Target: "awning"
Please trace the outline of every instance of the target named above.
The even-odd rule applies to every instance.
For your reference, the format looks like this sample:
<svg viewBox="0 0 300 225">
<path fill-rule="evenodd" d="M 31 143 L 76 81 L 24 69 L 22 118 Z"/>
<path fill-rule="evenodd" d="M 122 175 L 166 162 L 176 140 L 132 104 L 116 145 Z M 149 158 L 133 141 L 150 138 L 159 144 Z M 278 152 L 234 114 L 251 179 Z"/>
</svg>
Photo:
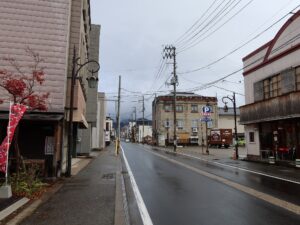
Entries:
<svg viewBox="0 0 300 225">
<path fill-rule="evenodd" d="M 81 116 L 81 120 L 77 121 L 75 121 L 79 123 L 79 128 L 86 129 L 88 128 L 88 123 L 82 113 Z"/>
<path fill-rule="evenodd" d="M 56 114 L 38 113 L 25 113 L 23 117 L 22 116 L 22 120 L 33 121 L 59 121 L 63 119 L 64 117 L 64 115 L 62 114 Z M 1 112 L 0 115 L 0 120 L 7 120 L 8 118 L 8 112 Z"/>
<path fill-rule="evenodd" d="M 85 117 L 79 110 L 75 110 L 74 112 L 73 110 L 73 123 L 78 123 L 79 127 L 79 128 L 83 129 L 87 129 L 88 127 L 88 123 Z M 69 109 L 66 114 L 66 120 L 69 121 Z"/>
</svg>

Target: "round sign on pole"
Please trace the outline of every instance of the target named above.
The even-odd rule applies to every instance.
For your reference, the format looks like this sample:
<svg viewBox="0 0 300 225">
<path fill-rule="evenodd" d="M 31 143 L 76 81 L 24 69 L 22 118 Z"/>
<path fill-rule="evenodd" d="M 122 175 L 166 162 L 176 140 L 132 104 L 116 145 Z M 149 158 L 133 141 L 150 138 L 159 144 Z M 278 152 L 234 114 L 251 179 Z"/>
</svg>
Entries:
<svg viewBox="0 0 300 225">
<path fill-rule="evenodd" d="M 211 113 L 212 111 L 210 106 L 203 106 L 202 108 L 202 112 L 205 113 Z"/>
</svg>

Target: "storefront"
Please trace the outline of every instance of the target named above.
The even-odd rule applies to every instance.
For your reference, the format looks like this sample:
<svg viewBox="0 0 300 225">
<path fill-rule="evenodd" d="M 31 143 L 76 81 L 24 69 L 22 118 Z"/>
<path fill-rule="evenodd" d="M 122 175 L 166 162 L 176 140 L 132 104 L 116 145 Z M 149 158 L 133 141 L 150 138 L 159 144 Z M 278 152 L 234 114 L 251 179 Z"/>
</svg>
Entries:
<svg viewBox="0 0 300 225">
<path fill-rule="evenodd" d="M 294 161 L 297 157 L 300 158 L 300 118 L 295 119 L 291 119 L 281 120 L 271 122 L 267 122 L 259 124 L 259 131 L 260 147 L 261 155 L 262 159 L 268 159 L 269 156 L 273 156 L 277 159 L 275 160 Z"/>
</svg>

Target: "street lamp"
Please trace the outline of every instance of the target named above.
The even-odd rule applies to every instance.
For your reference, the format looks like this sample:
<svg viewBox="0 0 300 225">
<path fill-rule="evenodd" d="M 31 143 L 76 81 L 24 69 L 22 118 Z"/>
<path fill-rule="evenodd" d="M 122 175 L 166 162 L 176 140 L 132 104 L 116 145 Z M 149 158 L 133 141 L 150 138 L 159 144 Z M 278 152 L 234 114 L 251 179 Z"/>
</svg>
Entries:
<svg viewBox="0 0 300 225">
<path fill-rule="evenodd" d="M 229 103 L 224 100 L 226 99 L 230 100 L 233 104 L 234 114 L 234 128 L 235 132 L 234 130 L 235 140 L 235 157 L 237 160 L 239 156 L 238 153 L 238 142 L 237 138 L 238 140 L 237 133 L 237 126 L 236 109 L 236 103 L 235 92 L 233 92 L 233 96 L 231 97 L 227 96 L 222 98 L 222 102 L 225 104 L 224 108 L 224 112 L 228 112 L 228 108 L 227 103 Z"/>
<path fill-rule="evenodd" d="M 67 165 L 66 176 L 69 177 L 71 176 L 72 157 L 73 141 L 73 116 L 74 96 L 74 92 L 75 82 L 79 72 L 83 67 L 90 63 L 95 63 L 97 67 L 96 68 L 95 70 L 89 71 L 92 75 L 87 78 L 88 84 L 90 88 L 94 88 L 97 86 L 98 78 L 93 74 L 98 72 L 100 68 L 100 66 L 98 62 L 94 60 L 90 60 L 82 64 L 78 63 L 78 62 L 80 58 L 76 58 L 76 49 L 74 45 L 73 55 L 72 68 L 71 86 L 70 95 L 70 106 L 68 129 L 68 146 L 67 157 L 68 155 L 67 161 Z"/>
</svg>

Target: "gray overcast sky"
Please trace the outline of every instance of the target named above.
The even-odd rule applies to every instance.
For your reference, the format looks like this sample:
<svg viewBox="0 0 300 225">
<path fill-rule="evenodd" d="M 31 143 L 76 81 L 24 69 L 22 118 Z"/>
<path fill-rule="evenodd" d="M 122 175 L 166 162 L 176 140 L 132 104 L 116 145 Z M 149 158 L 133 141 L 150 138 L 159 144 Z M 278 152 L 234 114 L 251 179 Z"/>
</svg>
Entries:
<svg viewBox="0 0 300 225">
<path fill-rule="evenodd" d="M 300 4 L 300 0 L 205 0 L 189 0 L 183 1 L 173 0 L 91 0 L 92 24 L 101 24 L 100 45 L 100 82 L 99 91 L 107 93 L 108 99 L 116 99 L 118 86 L 118 75 L 122 76 L 122 118 L 131 118 L 134 105 L 138 111 L 138 117 L 141 117 L 142 104 L 138 101 L 142 99 L 141 95 L 152 93 L 158 90 L 162 91 L 171 90 L 172 86 L 162 85 L 171 74 L 172 65 L 168 63 L 162 73 L 157 77 L 161 62 L 164 45 L 174 44 L 177 49 L 177 73 L 184 72 L 202 67 L 222 57 L 257 35 L 285 15 L 290 12 Z M 179 90 L 186 91 L 190 89 L 215 80 L 242 68 L 242 58 L 265 43 L 272 39 L 283 24 L 292 15 L 289 15 L 263 34 L 239 50 L 217 63 L 199 71 L 185 74 L 179 74 Z M 244 95 L 243 76 L 240 72 L 215 85 Z M 211 87 L 203 90 L 196 91 L 196 94 L 221 97 L 232 93 L 216 87 Z M 201 40 L 216 29 L 215 32 L 195 46 L 185 51 L 179 52 L 194 39 L 189 39 L 199 32 L 197 40 Z M 183 42 L 176 42 L 202 15 L 203 17 L 191 31 L 195 30 L 191 35 L 185 38 Z M 145 99 L 150 99 L 145 102 L 146 110 L 145 114 L 150 120 L 152 95 L 145 95 Z M 107 102 L 108 114 L 115 118 L 115 106 L 113 102 Z M 237 99 L 237 105 L 244 105 L 244 97 L 238 94 Z M 218 19 L 212 19 L 219 14 Z"/>
</svg>

